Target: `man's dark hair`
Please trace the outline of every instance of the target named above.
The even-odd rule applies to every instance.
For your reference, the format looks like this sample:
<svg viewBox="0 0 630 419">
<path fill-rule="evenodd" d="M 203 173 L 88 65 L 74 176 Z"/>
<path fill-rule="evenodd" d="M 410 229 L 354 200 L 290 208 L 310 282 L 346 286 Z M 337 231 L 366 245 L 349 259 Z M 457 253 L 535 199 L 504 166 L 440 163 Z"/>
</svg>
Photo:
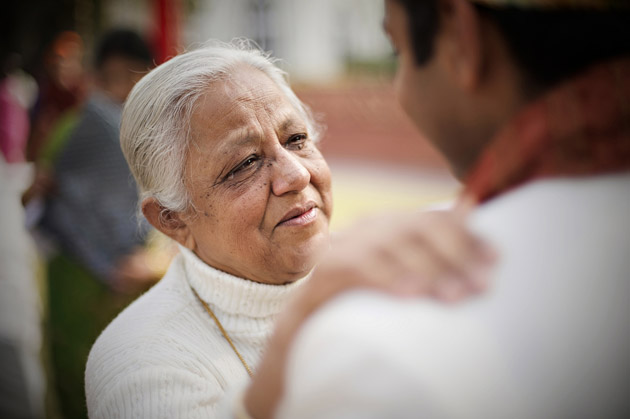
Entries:
<svg viewBox="0 0 630 419">
<path fill-rule="evenodd" d="M 520 9 L 515 7 L 493 8 L 475 4 L 476 9 L 482 18 L 486 18 L 495 23 L 508 45 L 514 58 L 530 87 L 545 89 L 595 63 L 620 56 L 630 56 L 630 10 L 603 11 L 563 10 L 545 11 Z M 439 28 L 438 0 L 396 0 L 404 7 L 408 15 L 411 39 L 417 65 L 424 65 L 433 55 L 434 40 Z"/>
<path fill-rule="evenodd" d="M 96 50 L 95 59 L 95 68 L 100 69 L 108 59 L 114 57 L 120 57 L 137 61 L 141 63 L 146 63 L 149 67 L 153 62 L 153 56 L 149 47 L 142 37 L 133 30 L 125 29 L 115 29 L 106 33 L 102 38 Z"/>
</svg>

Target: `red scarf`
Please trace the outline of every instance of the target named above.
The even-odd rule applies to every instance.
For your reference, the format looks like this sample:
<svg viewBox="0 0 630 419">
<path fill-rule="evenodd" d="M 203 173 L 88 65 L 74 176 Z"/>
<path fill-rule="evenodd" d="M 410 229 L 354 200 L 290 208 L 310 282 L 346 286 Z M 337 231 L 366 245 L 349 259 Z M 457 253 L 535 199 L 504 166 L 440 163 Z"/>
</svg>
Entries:
<svg viewBox="0 0 630 419">
<path fill-rule="evenodd" d="M 562 84 L 519 112 L 489 144 L 467 179 L 465 195 L 470 196 L 478 202 L 484 202 L 498 195 L 536 179 L 553 177 L 584 176 L 630 170 L 630 57 L 595 66 L 578 77 Z"/>
</svg>

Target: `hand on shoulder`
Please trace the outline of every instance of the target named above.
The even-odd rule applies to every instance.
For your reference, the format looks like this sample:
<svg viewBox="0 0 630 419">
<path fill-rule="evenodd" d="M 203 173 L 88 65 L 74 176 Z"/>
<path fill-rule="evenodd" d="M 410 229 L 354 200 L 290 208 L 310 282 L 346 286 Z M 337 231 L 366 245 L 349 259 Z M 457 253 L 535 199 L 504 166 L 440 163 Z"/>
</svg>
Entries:
<svg viewBox="0 0 630 419">
<path fill-rule="evenodd" d="M 276 330 L 245 397 L 246 408 L 256 419 L 271 417 L 282 394 L 285 363 L 291 341 L 305 319 L 322 305 L 340 293 L 354 288 L 370 288 L 401 296 L 425 296 L 447 302 L 458 301 L 483 290 L 496 256 L 491 248 L 467 229 L 466 221 L 469 205 L 460 205 L 455 210 L 405 214 L 388 214 L 363 220 L 334 240 L 328 253 L 313 273 L 312 277 L 279 318 Z"/>
</svg>

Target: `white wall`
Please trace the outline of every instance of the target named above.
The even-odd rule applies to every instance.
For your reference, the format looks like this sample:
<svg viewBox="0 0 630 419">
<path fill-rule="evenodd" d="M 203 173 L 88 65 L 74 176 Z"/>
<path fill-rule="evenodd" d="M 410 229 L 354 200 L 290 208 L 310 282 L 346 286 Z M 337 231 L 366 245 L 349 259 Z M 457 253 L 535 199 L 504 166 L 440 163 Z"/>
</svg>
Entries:
<svg viewBox="0 0 630 419">
<path fill-rule="evenodd" d="M 351 57 L 357 59 L 373 59 L 390 54 L 390 49 L 381 28 L 383 9 L 382 0 L 267 0 L 269 4 L 264 20 L 269 42 L 266 48 L 271 49 L 276 57 L 283 59 L 283 65 L 289 72 L 293 81 L 310 82 L 324 82 L 336 79 L 343 75 L 346 58 Z M 227 41 L 236 37 L 258 38 L 260 26 L 254 0 L 199 0 L 196 9 L 188 16 L 183 35 L 184 42 L 189 46 L 213 38 Z"/>
<path fill-rule="evenodd" d="M 125 27 L 135 29 L 145 35 L 149 33 L 153 26 L 154 13 L 151 0 L 109 0 L 104 2 L 103 13 L 104 24 L 108 28 L 113 26 L 118 27 Z"/>
</svg>

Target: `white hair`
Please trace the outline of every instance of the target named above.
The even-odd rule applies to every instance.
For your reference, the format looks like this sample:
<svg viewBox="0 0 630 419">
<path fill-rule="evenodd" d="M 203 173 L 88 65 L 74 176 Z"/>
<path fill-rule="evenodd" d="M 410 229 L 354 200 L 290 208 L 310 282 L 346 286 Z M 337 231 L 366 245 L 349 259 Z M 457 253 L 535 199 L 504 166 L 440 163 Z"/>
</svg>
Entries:
<svg viewBox="0 0 630 419">
<path fill-rule="evenodd" d="M 140 202 L 149 197 L 155 198 L 166 209 L 174 211 L 185 211 L 191 202 L 184 181 L 184 169 L 190 137 L 190 122 L 195 104 L 212 82 L 226 79 L 237 66 L 246 65 L 262 71 L 276 84 L 306 122 L 309 135 L 316 141 L 319 133 L 309 108 L 299 100 L 288 84 L 285 73 L 274 64 L 275 60 L 255 46 L 251 41 L 241 39 L 227 43 L 213 41 L 200 48 L 177 56 L 154 69 L 136 84 L 130 94 L 124 107 L 121 126 L 121 147 L 139 188 Z"/>
</svg>

